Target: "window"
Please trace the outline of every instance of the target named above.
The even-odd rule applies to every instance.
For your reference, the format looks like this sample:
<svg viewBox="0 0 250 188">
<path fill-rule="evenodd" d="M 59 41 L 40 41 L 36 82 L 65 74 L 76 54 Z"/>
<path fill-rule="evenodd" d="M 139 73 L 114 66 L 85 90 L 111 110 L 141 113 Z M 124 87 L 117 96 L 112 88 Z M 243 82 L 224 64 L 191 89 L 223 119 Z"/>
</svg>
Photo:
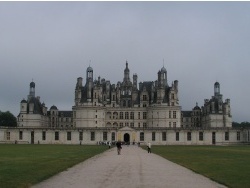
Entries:
<svg viewBox="0 0 250 188">
<path fill-rule="evenodd" d="M 130 127 L 134 127 L 134 123 L 130 123 Z"/>
<path fill-rule="evenodd" d="M 229 139 L 229 132 L 225 132 L 225 141 L 228 141 Z"/>
<path fill-rule="evenodd" d="M 115 101 L 115 95 L 113 95 L 113 101 Z"/>
<path fill-rule="evenodd" d="M 55 140 L 59 140 L 59 132 L 57 130 L 55 133 Z"/>
<path fill-rule="evenodd" d="M 120 112 L 120 119 L 123 119 L 123 112 Z"/>
<path fill-rule="evenodd" d="M 147 95 L 143 95 L 143 101 L 147 101 Z"/>
<path fill-rule="evenodd" d="M 237 132 L 237 141 L 240 141 L 240 132 Z"/>
<path fill-rule="evenodd" d="M 70 141 L 71 139 L 71 132 L 67 132 L 67 140 Z"/>
<path fill-rule="evenodd" d="M 171 127 L 172 126 L 170 121 L 169 123 L 169 127 Z"/>
<path fill-rule="evenodd" d="M 176 118 L 176 111 L 173 111 L 173 118 Z"/>
<path fill-rule="evenodd" d="M 152 141 L 155 141 L 155 132 L 152 132 Z"/>
<path fill-rule="evenodd" d="M 19 131 L 19 140 L 22 140 L 23 138 L 23 132 L 21 131 Z"/>
<path fill-rule="evenodd" d="M 171 94 L 171 99 L 174 99 L 174 94 Z"/>
<path fill-rule="evenodd" d="M 125 122 L 125 126 L 127 126 L 128 128 L 129 124 L 128 122 L 127 122 Z"/>
<path fill-rule="evenodd" d="M 10 132 L 6 132 L 6 139 L 9 140 L 10 140 Z"/>
<path fill-rule="evenodd" d="M 176 122 L 173 122 L 173 127 L 176 128 Z"/>
<path fill-rule="evenodd" d="M 115 132 L 112 132 L 112 141 L 115 141 Z"/>
<path fill-rule="evenodd" d="M 187 132 L 187 141 L 191 141 L 191 132 Z"/>
<path fill-rule="evenodd" d="M 107 132 L 103 132 L 103 140 L 106 141 L 107 141 Z"/>
<path fill-rule="evenodd" d="M 46 131 L 43 131 L 42 134 L 42 140 L 46 140 Z"/>
<path fill-rule="evenodd" d="M 138 112 L 138 119 L 140 119 L 140 112 Z"/>
<path fill-rule="evenodd" d="M 120 127 L 123 127 L 123 123 L 120 123 Z"/>
<path fill-rule="evenodd" d="M 203 132 L 199 132 L 199 141 L 203 141 Z"/>
<path fill-rule="evenodd" d="M 129 113 L 127 112 L 125 112 L 125 119 L 129 119 Z"/>
<path fill-rule="evenodd" d="M 169 118 L 171 118 L 171 111 L 169 111 Z"/>
<path fill-rule="evenodd" d="M 147 123 L 145 121 L 143 124 L 144 129 L 145 128 L 147 127 Z"/>
<path fill-rule="evenodd" d="M 138 127 L 140 128 L 140 123 L 138 123 Z"/>
<path fill-rule="evenodd" d="M 162 132 L 162 141 L 166 141 L 166 132 Z"/>
<path fill-rule="evenodd" d="M 94 141 L 95 139 L 95 132 L 91 132 L 91 141 Z"/>
<path fill-rule="evenodd" d="M 179 141 L 179 132 L 176 132 L 176 141 Z"/>
<path fill-rule="evenodd" d="M 131 100 L 128 100 L 128 107 L 131 107 Z"/>
<path fill-rule="evenodd" d="M 83 132 L 79 132 L 79 140 L 82 141 L 83 139 Z"/>
<path fill-rule="evenodd" d="M 143 119 L 147 119 L 147 112 L 143 112 Z"/>
<path fill-rule="evenodd" d="M 144 141 L 144 132 L 140 132 L 140 141 Z"/>
<path fill-rule="evenodd" d="M 130 119 L 134 119 L 134 112 L 130 112 Z"/>
</svg>

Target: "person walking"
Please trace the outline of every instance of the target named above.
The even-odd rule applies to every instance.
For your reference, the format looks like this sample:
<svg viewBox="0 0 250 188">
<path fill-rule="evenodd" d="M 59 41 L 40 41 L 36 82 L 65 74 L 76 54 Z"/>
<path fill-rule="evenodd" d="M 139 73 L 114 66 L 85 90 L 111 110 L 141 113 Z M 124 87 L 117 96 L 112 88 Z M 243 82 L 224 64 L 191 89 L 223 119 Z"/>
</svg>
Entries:
<svg viewBox="0 0 250 188">
<path fill-rule="evenodd" d="M 111 147 L 111 142 L 109 142 L 108 144 L 109 146 L 109 150 Z"/>
<path fill-rule="evenodd" d="M 147 145 L 148 151 L 148 153 L 151 153 L 151 143 L 149 141 Z"/>
<path fill-rule="evenodd" d="M 121 142 L 119 141 L 116 143 L 118 155 L 122 154 L 121 153 L 121 147 L 122 149 L 121 145 Z"/>
</svg>

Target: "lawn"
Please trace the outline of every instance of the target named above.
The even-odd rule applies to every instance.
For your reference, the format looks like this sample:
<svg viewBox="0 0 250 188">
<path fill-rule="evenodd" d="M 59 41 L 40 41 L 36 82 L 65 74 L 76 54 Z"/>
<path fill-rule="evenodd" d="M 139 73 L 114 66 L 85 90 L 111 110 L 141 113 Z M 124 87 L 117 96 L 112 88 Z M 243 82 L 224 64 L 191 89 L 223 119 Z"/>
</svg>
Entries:
<svg viewBox="0 0 250 188">
<path fill-rule="evenodd" d="M 109 148 L 105 146 L 73 145 L 0 145 L 0 188 L 22 188 L 29 187 L 34 184 L 41 181 L 46 179 L 70 167 L 95 155 L 103 152 Z"/>
<path fill-rule="evenodd" d="M 152 152 L 161 156 L 169 160 L 181 165 L 207 177 L 229 187 L 238 188 L 246 188 L 250 187 L 250 146 L 152 146 Z"/>
</svg>

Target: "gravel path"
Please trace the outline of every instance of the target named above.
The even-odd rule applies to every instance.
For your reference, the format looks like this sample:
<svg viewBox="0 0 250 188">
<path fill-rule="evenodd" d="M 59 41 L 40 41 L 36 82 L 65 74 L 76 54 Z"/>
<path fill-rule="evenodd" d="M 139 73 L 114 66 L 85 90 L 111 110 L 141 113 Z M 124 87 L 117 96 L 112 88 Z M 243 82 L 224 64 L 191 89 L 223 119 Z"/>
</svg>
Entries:
<svg viewBox="0 0 250 188">
<path fill-rule="evenodd" d="M 116 148 L 113 148 L 103 153 L 85 161 L 57 175 L 34 186 L 34 188 L 107 188 L 180 188 L 221 188 L 225 187 L 187 169 L 169 161 L 153 153 L 149 154 L 144 150 L 136 146 L 123 146 L 121 155 L 117 155 Z"/>
</svg>

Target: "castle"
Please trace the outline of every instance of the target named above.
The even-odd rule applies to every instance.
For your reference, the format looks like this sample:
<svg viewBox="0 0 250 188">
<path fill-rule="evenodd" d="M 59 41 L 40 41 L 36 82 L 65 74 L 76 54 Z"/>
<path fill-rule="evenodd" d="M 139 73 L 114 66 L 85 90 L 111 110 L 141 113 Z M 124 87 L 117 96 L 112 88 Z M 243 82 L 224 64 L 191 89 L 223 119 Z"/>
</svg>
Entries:
<svg viewBox="0 0 250 188">
<path fill-rule="evenodd" d="M 54 105 L 48 110 L 44 103 L 40 103 L 40 97 L 35 97 L 35 84 L 32 80 L 30 84 L 30 91 L 27 100 L 23 99 L 20 104 L 20 112 L 18 116 L 18 128 L 10 128 L 0 131 L 5 141 L 11 141 L 15 140 L 20 142 L 52 144 L 56 143 L 69 144 L 95 144 L 101 141 L 115 141 L 119 140 L 127 143 L 138 142 L 152 142 L 152 144 L 222 144 L 243 142 L 249 140 L 249 131 L 246 132 L 232 128 L 232 119 L 230 103 L 230 98 L 223 101 L 223 97 L 220 91 L 220 84 L 215 81 L 214 88 L 214 96 L 210 99 L 205 99 L 202 108 L 197 105 L 190 111 L 182 111 L 178 95 L 178 81 L 176 80 L 169 85 L 167 77 L 167 71 L 164 66 L 157 72 L 157 81 L 138 82 L 138 77 L 135 73 L 130 81 L 130 71 L 128 65 L 127 61 L 124 73 L 123 81 L 112 85 L 110 81 L 100 77 L 96 80 L 93 79 L 93 69 L 89 66 L 86 71 L 86 75 L 85 84 L 82 77 L 77 78 L 75 93 L 74 105 L 70 111 L 61 111 Z"/>
</svg>

